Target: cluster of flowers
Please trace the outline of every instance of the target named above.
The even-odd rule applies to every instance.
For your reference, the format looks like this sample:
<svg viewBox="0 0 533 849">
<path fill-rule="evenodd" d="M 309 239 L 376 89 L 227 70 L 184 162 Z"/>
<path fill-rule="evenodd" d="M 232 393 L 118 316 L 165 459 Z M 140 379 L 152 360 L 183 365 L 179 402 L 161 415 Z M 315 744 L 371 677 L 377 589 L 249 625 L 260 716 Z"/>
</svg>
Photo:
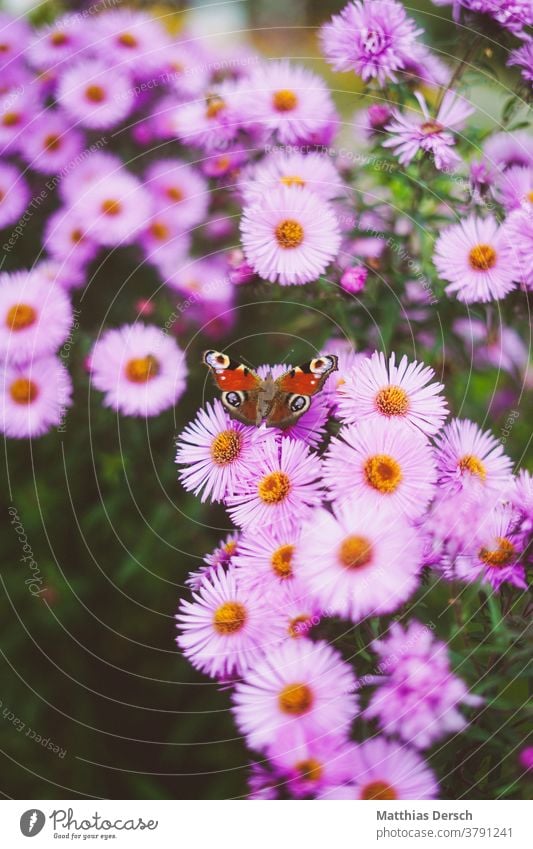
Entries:
<svg viewBox="0 0 533 849">
<path fill-rule="evenodd" d="M 223 502 L 236 528 L 188 579 L 193 600 L 182 599 L 177 615 L 178 645 L 193 666 L 232 689 L 233 715 L 249 746 L 263 757 L 253 766 L 249 789 L 253 798 L 276 798 L 280 793 L 298 797 L 384 799 L 433 798 L 438 792 L 437 780 L 419 752 L 467 726 L 458 706 L 482 704 L 451 668 L 446 647 L 433 633 L 434 627 L 409 618 L 405 606 L 421 587 L 422 572 L 432 570 L 436 580 L 480 581 L 490 594 L 503 585 L 525 588 L 524 552 L 533 528 L 533 480 L 525 471 L 515 478 L 499 441 L 469 420 L 445 422 L 448 407 L 432 369 L 403 357 L 358 354 L 346 343 L 337 340 L 327 347 L 339 356 L 339 378 L 333 374 L 308 411 L 286 430 L 249 427 L 230 419 L 219 400 L 201 410 L 178 438 L 177 459 L 181 484 L 204 501 Z M 377 657 L 374 675 L 360 679 L 335 647 L 313 636 L 315 627 L 334 616 L 356 625 L 366 618 L 391 614 L 398 620 L 370 646 Z M 351 725 L 358 714 L 376 721 L 378 735 L 358 744 L 349 740 Z M 359 712 L 358 689 L 374 686 L 367 708 Z M 339 432 L 330 438 L 326 430 L 337 420 Z M 274 377 L 283 369 L 273 366 Z"/>
</svg>

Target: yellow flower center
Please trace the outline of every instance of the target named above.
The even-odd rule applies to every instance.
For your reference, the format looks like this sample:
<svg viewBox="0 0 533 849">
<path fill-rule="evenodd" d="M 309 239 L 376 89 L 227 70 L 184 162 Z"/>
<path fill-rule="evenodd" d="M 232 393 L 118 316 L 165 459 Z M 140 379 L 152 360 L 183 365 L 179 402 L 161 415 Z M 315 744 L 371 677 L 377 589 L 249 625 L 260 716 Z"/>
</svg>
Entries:
<svg viewBox="0 0 533 849">
<path fill-rule="evenodd" d="M 306 684 L 298 683 L 287 685 L 281 692 L 278 697 L 279 706 L 282 712 L 294 716 L 302 715 L 309 711 L 313 703 L 313 694 L 310 688 Z"/>
<path fill-rule="evenodd" d="M 183 191 L 177 186 L 171 186 L 166 189 L 166 194 L 169 199 L 175 202 L 180 202 L 184 198 Z"/>
<path fill-rule="evenodd" d="M 132 383 L 145 383 L 154 378 L 158 375 L 160 369 L 158 360 L 153 355 L 149 354 L 141 358 L 131 358 L 126 365 L 126 376 Z"/>
<path fill-rule="evenodd" d="M 224 551 L 227 555 L 231 557 L 235 552 L 237 549 L 237 543 L 234 541 L 230 541 L 223 546 Z"/>
<path fill-rule="evenodd" d="M 6 317 L 6 325 L 10 330 L 15 331 L 22 330 L 34 324 L 37 318 L 37 312 L 31 305 L 20 303 L 11 307 L 8 311 Z"/>
<path fill-rule="evenodd" d="M 378 391 L 375 399 L 376 407 L 382 415 L 389 416 L 401 416 L 405 415 L 409 408 L 409 399 L 407 393 L 401 387 L 390 385 Z"/>
<path fill-rule="evenodd" d="M 276 471 L 265 476 L 258 484 L 258 494 L 262 501 L 268 504 L 276 504 L 281 502 L 288 496 L 291 486 L 289 475 L 281 471 Z"/>
<path fill-rule="evenodd" d="M 423 123 L 420 127 L 420 129 L 423 135 L 431 135 L 435 133 L 441 132 L 444 128 L 442 124 L 435 120 L 430 120 Z"/>
<path fill-rule="evenodd" d="M 43 146 L 46 151 L 58 151 L 61 147 L 61 138 L 56 134 L 50 134 L 45 137 Z"/>
<path fill-rule="evenodd" d="M 294 110 L 298 103 L 298 99 L 296 95 L 292 90 L 285 89 L 274 92 L 272 102 L 275 110 L 279 112 L 288 112 Z"/>
<path fill-rule="evenodd" d="M 50 38 L 51 43 L 55 46 L 61 46 L 67 43 L 68 39 L 67 35 L 64 32 L 58 31 L 52 34 Z"/>
<path fill-rule="evenodd" d="M 487 271 L 494 267 L 497 259 L 497 252 L 489 245 L 484 243 L 476 245 L 470 250 L 469 257 L 470 266 L 475 270 L 482 271 Z"/>
<path fill-rule="evenodd" d="M 97 103 L 102 103 L 105 99 L 105 90 L 101 86 L 94 84 L 87 86 L 86 93 L 86 97 L 90 102 Z"/>
<path fill-rule="evenodd" d="M 398 797 L 394 788 L 386 782 L 380 781 L 375 781 L 369 783 L 362 788 L 360 798 L 364 800 L 396 800 Z"/>
<path fill-rule="evenodd" d="M 286 544 L 281 546 L 272 554 L 271 563 L 273 570 L 277 576 L 283 579 L 291 578 L 292 574 L 292 559 L 294 551 L 294 546 L 291 544 Z"/>
<path fill-rule="evenodd" d="M 216 436 L 211 444 L 211 456 L 214 462 L 220 466 L 224 466 L 236 460 L 239 456 L 241 452 L 242 437 L 240 433 L 235 430 L 227 430 L 221 432 Z"/>
<path fill-rule="evenodd" d="M 310 781 L 319 781 L 323 773 L 323 768 L 321 763 L 315 758 L 310 758 L 300 762 L 295 765 L 296 770 L 300 775 L 302 779 Z"/>
<path fill-rule="evenodd" d="M 124 32 L 119 36 L 117 40 L 119 44 L 125 47 L 130 48 L 137 47 L 138 43 L 137 39 L 132 34 L 128 32 Z"/>
<path fill-rule="evenodd" d="M 101 210 L 103 214 L 111 217 L 114 217 L 120 214 L 122 210 L 122 205 L 118 200 L 112 199 L 107 199 L 102 202 L 101 206 Z"/>
<path fill-rule="evenodd" d="M 10 393 L 12 400 L 16 403 L 21 405 L 33 402 L 38 397 L 39 392 L 37 384 L 26 378 L 18 378 L 10 385 Z"/>
<path fill-rule="evenodd" d="M 170 231 L 168 227 L 162 222 L 158 221 L 154 221 L 150 227 L 150 233 L 156 240 L 160 241 L 164 241 L 168 239 L 170 235 Z"/>
<path fill-rule="evenodd" d="M 19 125 L 20 121 L 20 114 L 15 112 L 8 112 L 3 115 L 2 120 L 2 124 L 7 127 Z"/>
<path fill-rule="evenodd" d="M 70 237 L 72 242 L 75 244 L 77 244 L 83 240 L 83 233 L 80 228 L 75 228 L 75 229 L 71 231 Z"/>
<path fill-rule="evenodd" d="M 301 177 L 294 175 L 288 175 L 280 178 L 281 183 L 287 186 L 299 186 L 304 187 L 306 183 Z"/>
<path fill-rule="evenodd" d="M 275 228 L 275 234 L 278 244 L 285 249 L 291 249 L 297 247 L 302 243 L 304 236 L 304 230 L 300 223 L 293 219 L 285 219 Z"/>
<path fill-rule="evenodd" d="M 311 619 L 307 614 L 302 614 L 290 620 L 288 631 L 290 638 L 297 638 L 306 634 L 309 631 Z"/>
<path fill-rule="evenodd" d="M 529 192 L 528 191 L 527 197 L 526 195 L 528 201 L 532 203 L 533 203 L 533 190 Z"/>
<path fill-rule="evenodd" d="M 356 535 L 352 535 L 344 539 L 338 550 L 338 559 L 342 566 L 350 570 L 354 570 L 366 566 L 371 562 L 373 554 L 373 547 L 371 542 L 367 537 Z"/>
<path fill-rule="evenodd" d="M 482 547 L 479 553 L 479 557 L 486 565 L 494 567 L 504 567 L 510 564 L 514 560 L 516 549 L 513 543 L 507 538 L 497 537 L 498 548 L 491 550 Z"/>
<path fill-rule="evenodd" d="M 364 465 L 364 470 L 368 484 L 378 491 L 389 494 L 394 492 L 402 481 L 403 477 L 400 465 L 396 460 L 388 455 L 382 454 L 371 456 Z"/>
<path fill-rule="evenodd" d="M 223 603 L 215 612 L 213 620 L 215 630 L 221 635 L 227 635 L 236 633 L 244 627 L 247 618 L 246 609 L 242 603 L 234 601 Z"/>
<path fill-rule="evenodd" d="M 208 119 L 212 119 L 216 117 L 225 107 L 225 101 L 221 97 L 217 96 L 213 96 L 207 99 L 207 103 L 206 110 L 205 114 Z"/>
<path fill-rule="evenodd" d="M 487 474 L 485 466 L 480 459 L 473 455 L 465 455 L 459 460 L 458 467 L 462 474 L 467 472 L 477 477 L 483 481 L 486 479 Z"/>
</svg>

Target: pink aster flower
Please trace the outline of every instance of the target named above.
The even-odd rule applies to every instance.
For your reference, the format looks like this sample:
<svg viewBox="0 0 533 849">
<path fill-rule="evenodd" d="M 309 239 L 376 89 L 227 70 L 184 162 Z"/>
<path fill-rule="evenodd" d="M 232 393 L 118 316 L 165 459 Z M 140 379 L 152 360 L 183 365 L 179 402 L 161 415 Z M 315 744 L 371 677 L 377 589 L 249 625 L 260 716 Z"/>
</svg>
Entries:
<svg viewBox="0 0 533 849">
<path fill-rule="evenodd" d="M 522 748 L 520 752 L 518 757 L 520 765 L 527 771 L 533 771 L 533 746 L 527 746 Z"/>
<path fill-rule="evenodd" d="M 258 448 L 254 465 L 245 476 L 237 480 L 233 494 L 226 499 L 232 521 L 238 526 L 249 529 L 273 527 L 283 534 L 307 517 L 312 507 L 320 503 L 322 497 L 321 470 L 321 460 L 302 442 L 290 439 L 279 440 L 277 436 L 267 433 L 267 437 Z"/>
<path fill-rule="evenodd" d="M 437 797 L 439 788 L 435 775 L 421 756 L 415 751 L 394 741 L 390 741 L 378 736 L 355 747 L 352 763 L 353 777 L 349 784 L 327 787 L 319 797 L 323 799 L 384 801 L 408 799 L 418 800 L 433 799 Z"/>
<path fill-rule="evenodd" d="M 528 40 L 524 45 L 510 53 L 507 63 L 510 66 L 517 66 L 521 68 L 521 72 L 523 79 L 531 84 L 533 81 L 533 40 Z"/>
<path fill-rule="evenodd" d="M 503 228 L 508 246 L 508 256 L 512 269 L 513 279 L 519 282 L 529 290 L 533 290 L 533 212 L 524 210 L 516 210 L 510 214 L 504 223 Z"/>
<path fill-rule="evenodd" d="M 82 53 L 87 43 L 86 38 L 87 26 L 85 21 L 76 15 L 65 15 L 57 18 L 54 22 L 35 31 L 32 41 L 26 52 L 27 58 L 31 65 L 42 71 L 53 70 L 74 57 Z"/>
<path fill-rule="evenodd" d="M 176 462 L 184 467 L 179 472 L 180 481 L 186 490 L 200 496 L 202 502 L 208 500 L 219 502 L 235 492 L 240 481 L 247 477 L 257 458 L 256 441 L 262 437 L 258 430 L 231 419 L 220 401 L 216 399 L 211 406 L 208 402 L 205 409 L 200 409 L 195 420 L 188 425 L 177 439 L 177 449 Z"/>
<path fill-rule="evenodd" d="M 340 195 L 342 191 L 342 180 L 338 171 L 329 157 L 316 152 L 305 155 L 298 152 L 290 153 L 278 152 L 268 156 L 257 164 L 251 167 L 240 182 L 240 187 L 246 204 L 250 204 L 259 199 L 267 192 L 281 185 L 289 186 L 306 187 L 327 201 Z"/>
<path fill-rule="evenodd" d="M 368 616 L 383 615 L 397 610 L 412 594 L 418 586 L 422 555 L 419 537 L 401 516 L 383 508 L 379 512 L 362 497 L 346 500 L 340 505 L 335 505 L 333 514 L 322 508 L 315 510 L 304 530 L 295 553 L 295 572 L 323 608 L 336 615 L 358 622 Z"/>
<path fill-rule="evenodd" d="M 197 592 L 193 593 L 193 601 L 182 600 L 176 618 L 181 634 L 175 640 L 194 667 L 213 677 L 228 678 L 241 675 L 252 666 L 260 666 L 264 653 L 273 651 L 283 637 L 283 629 L 279 620 L 260 594 L 247 588 L 243 590 L 232 566 L 226 572 L 220 567 L 204 578 Z"/>
<path fill-rule="evenodd" d="M 66 69 L 59 80 L 57 96 L 59 103 L 72 118 L 89 129 L 102 130 L 117 126 L 130 113 L 134 100 L 134 94 L 129 78 L 122 72 L 115 68 L 111 69 L 107 63 L 95 58 L 88 58 L 80 60 Z"/>
<path fill-rule="evenodd" d="M 35 272 L 50 286 L 57 285 L 67 292 L 74 289 L 78 289 L 84 286 L 86 282 L 86 275 L 84 269 L 80 266 L 71 261 L 59 261 L 51 259 L 44 259 L 36 264 L 34 267 Z"/>
<path fill-rule="evenodd" d="M 368 270 L 362 265 L 353 265 L 348 267 L 344 270 L 340 280 L 341 288 L 346 292 L 354 295 L 359 294 L 364 290 L 368 274 Z"/>
<path fill-rule="evenodd" d="M 235 532 L 230 534 L 209 554 L 203 558 L 204 562 L 197 570 L 189 573 L 185 582 L 187 586 L 196 591 L 199 589 L 206 577 L 210 577 L 212 573 L 220 568 L 227 569 L 233 562 L 238 550 L 240 537 L 239 533 Z"/>
<path fill-rule="evenodd" d="M 461 130 L 467 118 L 473 113 L 474 109 L 453 91 L 447 91 L 435 119 L 430 115 L 426 102 L 421 93 L 414 92 L 423 114 L 413 113 L 403 113 L 393 109 L 393 121 L 384 128 L 393 136 L 383 141 L 383 146 L 395 148 L 394 152 L 402 165 L 408 165 L 420 150 L 431 155 L 438 170 L 453 170 L 462 160 L 451 148 L 455 145 L 455 139 L 450 130 Z"/>
<path fill-rule="evenodd" d="M 0 356 L 13 362 L 20 363 L 52 353 L 65 341 L 72 323 L 72 308 L 69 298 L 62 289 L 56 286 L 51 288 L 38 272 L 23 272 L 15 275 L 7 273 L 0 275 Z"/>
<path fill-rule="evenodd" d="M 505 370 L 513 375 L 526 373 L 529 359 L 528 347 L 520 335 L 514 328 L 503 325 L 496 325 L 489 328 L 486 322 L 470 317 L 456 319 L 453 323 L 453 331 L 465 341 L 467 353 L 473 360 L 476 366 L 487 366 Z"/>
<path fill-rule="evenodd" d="M 81 265 L 86 264 L 94 259 L 99 249 L 99 245 L 89 236 L 87 231 L 90 226 L 81 213 L 74 210 L 70 207 L 60 207 L 47 218 L 44 230 L 43 241 L 43 246 L 50 255 L 55 259 Z"/>
<path fill-rule="evenodd" d="M 417 37 L 424 31 L 416 26 L 414 20 L 408 17 L 403 6 L 393 0 L 371 0 L 371 2 L 351 2 L 338 15 L 334 15 L 331 21 L 323 26 L 321 33 L 322 50 L 327 60 L 336 71 L 354 71 L 366 82 L 374 78 L 382 87 L 388 79 L 397 82 L 396 72 L 403 69 L 415 46 Z"/>
<path fill-rule="evenodd" d="M 413 619 L 404 629 L 397 621 L 391 625 L 386 636 L 372 643 L 372 648 L 380 657 L 378 685 L 365 712 L 365 717 L 377 719 L 381 730 L 388 735 L 395 735 L 421 749 L 426 748 L 444 737 L 462 731 L 468 724 L 458 709 L 461 703 L 472 706 L 479 706 L 483 700 L 470 694 L 464 683 L 451 669 L 446 644 L 435 638 L 431 630 Z"/>
<path fill-rule="evenodd" d="M 487 512 L 473 529 L 473 537 L 469 550 L 457 557 L 454 566 L 454 576 L 469 583 L 478 580 L 489 583 L 496 592 L 504 582 L 522 589 L 527 589 L 525 571 L 522 559 L 523 551 L 522 535 L 517 532 L 516 514 L 511 505 L 497 505 Z"/>
<path fill-rule="evenodd" d="M 21 137 L 20 148 L 21 154 L 32 169 L 47 174 L 55 173 L 67 167 L 81 151 L 84 145 L 83 133 L 72 127 L 71 122 L 60 112 L 56 112 L 49 109 L 33 121 L 29 130 Z"/>
<path fill-rule="evenodd" d="M 435 376 L 433 369 L 415 361 L 410 363 L 405 355 L 397 366 L 394 353 L 390 356 L 388 364 L 382 352 L 374 352 L 371 358 L 362 360 L 354 369 L 340 388 L 339 415 L 349 424 L 368 419 L 374 420 L 378 418 L 395 419 L 418 429 L 426 435 L 432 435 L 440 429 L 447 414 L 447 405 L 442 395 L 443 385 L 432 381 Z"/>
<path fill-rule="evenodd" d="M 73 207 L 91 186 L 108 177 L 123 171 L 123 164 L 120 158 L 106 151 L 96 150 L 76 163 L 76 167 L 68 171 L 65 175 L 61 175 L 61 179 L 58 184 L 58 189 L 61 199 L 67 204 Z"/>
<path fill-rule="evenodd" d="M 294 563 L 299 536 L 299 529 L 293 528 L 283 532 L 275 528 L 258 528 L 241 536 L 238 550 L 233 559 L 236 568 L 236 572 L 243 587 L 259 588 L 264 595 L 268 597 L 279 596 L 279 588 L 294 585 L 297 581 L 294 570 Z"/>
<path fill-rule="evenodd" d="M 266 280 L 284 285 L 301 285 L 317 279 L 335 257 L 340 246 L 341 238 L 338 224 L 331 208 L 313 192 L 305 188 L 283 186 L 265 194 L 263 198 L 252 205 L 244 207 L 241 227 L 243 248 L 247 261 L 258 274 Z"/>
<path fill-rule="evenodd" d="M 15 166 L 6 162 L 0 162 L 0 230 L 16 222 L 21 216 L 29 203 L 30 197 L 30 191 L 26 180 Z"/>
<path fill-rule="evenodd" d="M 445 426 L 436 440 L 436 450 L 435 457 L 437 466 L 439 491 L 453 494 L 463 491 L 477 500 L 483 500 L 486 506 L 488 497 L 493 503 L 510 484 L 511 461 L 504 453 L 502 445 L 491 433 L 482 431 L 473 421 L 454 419 Z"/>
<path fill-rule="evenodd" d="M 87 234 L 93 241 L 106 246 L 122 245 L 131 243 L 139 232 L 149 221 L 152 213 L 151 200 L 145 188 L 136 177 L 124 169 L 120 172 L 106 176 L 90 187 L 79 200 L 74 208 L 77 215 L 82 216 L 87 228 Z"/>
<path fill-rule="evenodd" d="M 169 102 L 165 123 L 167 127 L 167 135 L 177 137 L 186 145 L 200 148 L 208 152 L 224 149 L 236 138 L 241 127 L 241 115 L 237 84 L 233 82 L 224 82 L 208 91 L 206 95 L 188 103 L 178 104 Z"/>
<path fill-rule="evenodd" d="M 56 356 L 45 356 L 23 365 L 5 363 L 0 366 L 0 431 L 8 437 L 15 438 L 31 438 L 41 436 L 53 427 L 61 424 L 67 409 L 71 404 L 72 384 L 68 371 Z"/>
<path fill-rule="evenodd" d="M 353 496 L 364 497 L 370 509 L 385 505 L 410 518 L 415 518 L 423 513 L 434 492 L 436 477 L 435 463 L 432 451 L 423 436 L 396 419 L 386 419 L 379 417 L 342 428 L 339 436 L 332 440 L 323 466 L 323 476 L 333 498 L 343 502 Z"/>
<path fill-rule="evenodd" d="M 329 378 L 321 393 L 327 400 L 333 413 L 337 416 L 338 404 L 342 395 L 342 389 L 347 379 L 357 365 L 367 358 L 367 354 L 363 352 L 357 352 L 352 343 L 344 339 L 333 338 L 325 343 L 322 349 L 321 354 L 329 353 L 338 357 L 338 371 L 333 373 Z"/>
<path fill-rule="evenodd" d="M 3 155 L 18 152 L 23 137 L 27 131 L 29 125 L 40 108 L 35 90 L 26 86 L 22 86 L 13 92 L 0 93 L 0 147 Z"/>
<path fill-rule="evenodd" d="M 508 213 L 517 209 L 521 209 L 533 216 L 533 166 L 526 167 L 522 166 L 511 166 L 497 177 L 494 190 L 496 195 Z"/>
<path fill-rule="evenodd" d="M 471 216 L 465 220 L 447 228 L 437 239 L 433 261 L 441 277 L 450 282 L 446 289 L 447 294 L 456 293 L 458 300 L 468 303 L 485 302 L 502 298 L 514 288 L 513 266 L 509 254 L 509 246 L 503 230 L 491 215 L 484 219 Z"/>
<path fill-rule="evenodd" d="M 278 771 L 278 783 L 283 783 L 283 787 L 295 798 L 313 797 L 326 787 L 343 783 L 353 776 L 352 762 L 354 746 L 345 741 L 344 735 L 329 735 L 295 744 L 290 735 L 283 735 L 266 751 L 271 764 Z"/>
<path fill-rule="evenodd" d="M 145 223 L 145 228 L 137 235 L 137 240 L 141 246 L 148 261 L 159 267 L 165 268 L 167 264 L 171 265 L 177 262 L 184 262 L 188 256 L 190 245 L 190 238 L 184 231 L 176 209 L 168 209 L 155 212 Z"/>
<path fill-rule="evenodd" d="M 484 158 L 490 167 L 495 167 L 501 171 L 513 166 L 519 166 L 526 167 L 533 166 L 533 138 L 528 130 L 497 133 L 489 136 L 483 147 L 484 153 Z"/>
<path fill-rule="evenodd" d="M 271 61 L 255 70 L 248 79 L 241 83 L 242 103 L 242 111 L 246 116 L 246 124 L 257 125 L 263 133 L 274 134 L 282 144 L 321 143 L 317 137 L 336 114 L 329 90 L 324 81 L 317 75 L 302 66 L 295 66 L 285 59 Z"/>
<path fill-rule="evenodd" d="M 271 651 L 246 674 L 242 683 L 238 683 L 234 692 L 234 713 L 238 727 L 252 748 L 262 749 L 274 743 L 281 734 L 295 746 L 311 739 L 329 734 L 337 735 L 347 731 L 357 709 L 354 671 L 333 648 L 324 642 L 313 643 L 307 640 L 288 641 Z"/>
<path fill-rule="evenodd" d="M 145 175 L 145 185 L 153 198 L 155 205 L 158 210 L 174 209 L 183 230 L 197 226 L 205 219 L 209 203 L 209 188 L 206 180 L 197 169 L 185 162 L 175 159 L 157 160 L 149 166 Z"/>
<path fill-rule="evenodd" d="M 111 57 L 114 65 L 122 69 L 128 69 L 138 77 L 145 77 L 164 66 L 163 52 L 170 44 L 170 37 L 160 22 L 153 16 L 137 10 L 124 8 L 109 11 L 95 17 L 92 29 L 94 41 L 92 45 L 103 58 Z"/>
<path fill-rule="evenodd" d="M 138 323 L 120 328 L 106 330 L 94 345 L 89 360 L 92 386 L 105 393 L 104 405 L 130 416 L 153 416 L 175 405 L 184 392 L 187 372 L 184 355 L 173 338 L 156 327 Z"/>
<path fill-rule="evenodd" d="M 521 522 L 521 529 L 528 532 L 533 531 L 533 475 L 523 468 L 514 479 L 510 489 L 507 495 L 509 501 L 513 506 Z"/>
<path fill-rule="evenodd" d="M 2 63 L 0 67 L 2 74 L 12 66 L 18 64 L 24 56 L 27 45 L 31 35 L 31 30 L 27 22 L 24 17 L 15 17 L 0 11 L 0 54 Z"/>
</svg>

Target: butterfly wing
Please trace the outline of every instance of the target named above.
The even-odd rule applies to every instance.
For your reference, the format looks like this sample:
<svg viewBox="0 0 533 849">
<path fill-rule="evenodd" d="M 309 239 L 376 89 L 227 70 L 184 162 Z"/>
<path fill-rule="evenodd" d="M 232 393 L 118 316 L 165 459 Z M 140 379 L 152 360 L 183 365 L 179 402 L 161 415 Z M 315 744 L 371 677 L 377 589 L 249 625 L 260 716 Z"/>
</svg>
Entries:
<svg viewBox="0 0 533 849">
<path fill-rule="evenodd" d="M 291 369 L 282 375 L 275 381 L 276 393 L 269 411 L 266 422 L 267 426 L 285 428 L 291 425 L 310 408 L 312 396 L 319 392 L 330 374 L 338 368 L 338 358 L 334 355 L 326 355 L 314 359 L 302 365 Z"/>
<path fill-rule="evenodd" d="M 243 364 L 231 359 L 228 355 L 214 350 L 210 350 L 203 353 L 203 361 L 209 368 L 215 384 L 221 391 L 221 401 L 232 417 L 246 424 L 255 425 L 261 421 L 258 414 L 259 402 L 259 392 L 263 382 L 256 373 Z"/>
</svg>

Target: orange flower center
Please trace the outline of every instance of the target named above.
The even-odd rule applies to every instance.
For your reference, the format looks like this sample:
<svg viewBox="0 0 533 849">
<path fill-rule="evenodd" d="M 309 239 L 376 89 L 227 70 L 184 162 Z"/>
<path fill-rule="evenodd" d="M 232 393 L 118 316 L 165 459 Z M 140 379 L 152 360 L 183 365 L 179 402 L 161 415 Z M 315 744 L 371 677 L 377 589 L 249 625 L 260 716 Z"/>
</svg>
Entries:
<svg viewBox="0 0 533 849">
<path fill-rule="evenodd" d="M 3 115 L 2 120 L 2 124 L 7 127 L 19 125 L 20 121 L 20 114 L 15 112 L 8 112 Z"/>
<path fill-rule="evenodd" d="M 31 403 L 37 399 L 39 393 L 37 384 L 29 379 L 20 377 L 14 380 L 10 387 L 10 394 L 13 401 L 18 404 L 22 405 Z"/>
<path fill-rule="evenodd" d="M 282 579 L 286 579 L 292 577 L 292 559 L 294 551 L 294 546 L 291 544 L 286 544 L 281 546 L 272 554 L 271 563 L 273 570 L 278 577 Z"/>
<path fill-rule="evenodd" d="M 298 103 L 298 99 L 296 95 L 293 91 L 286 89 L 276 91 L 273 95 L 272 102 L 275 110 L 279 112 L 288 112 L 294 110 Z"/>
<path fill-rule="evenodd" d="M 50 42 L 55 46 L 62 46 L 68 42 L 68 37 L 64 32 L 58 31 L 52 34 L 50 38 Z"/>
<path fill-rule="evenodd" d="M 377 394 L 375 399 L 376 407 L 382 415 L 389 416 L 401 416 L 405 415 L 409 408 L 409 399 L 407 393 L 401 387 L 390 385 L 380 390 Z"/>
<path fill-rule="evenodd" d="M 229 601 L 221 605 L 215 612 L 213 620 L 215 630 L 221 635 L 228 635 L 236 633 L 244 627 L 247 618 L 246 609 L 242 603 L 234 601 Z"/>
<path fill-rule="evenodd" d="M 215 95 L 207 99 L 206 116 L 208 119 L 212 119 L 216 117 L 225 107 L 225 101 L 220 97 Z"/>
<path fill-rule="evenodd" d="M 281 183 L 287 186 L 299 186 L 303 187 L 306 183 L 301 177 L 294 175 L 288 175 L 280 178 Z"/>
<path fill-rule="evenodd" d="M 183 191 L 179 187 L 175 186 L 171 186 L 166 190 L 166 194 L 169 199 L 175 202 L 180 202 L 184 196 Z"/>
<path fill-rule="evenodd" d="M 155 239 L 159 241 L 163 241 L 167 240 L 170 236 L 170 230 L 163 222 L 159 221 L 154 221 L 150 227 L 150 233 Z"/>
<path fill-rule="evenodd" d="M 368 484 L 378 491 L 389 494 L 394 492 L 401 482 L 403 477 L 400 465 L 396 460 L 388 455 L 382 454 L 371 456 L 364 465 L 364 471 Z"/>
<path fill-rule="evenodd" d="M 278 697 L 279 706 L 282 712 L 294 716 L 299 716 L 307 713 L 312 706 L 313 702 L 313 694 L 310 688 L 306 684 L 298 683 L 287 685 L 281 692 Z"/>
<path fill-rule="evenodd" d="M 55 151 L 61 148 L 61 141 L 60 137 L 56 134 L 50 134 L 45 137 L 43 146 L 46 151 Z"/>
<path fill-rule="evenodd" d="M 460 459 L 458 465 L 459 470 L 463 473 L 467 472 L 477 477 L 483 481 L 486 479 L 487 473 L 484 465 L 481 460 L 473 455 L 466 455 Z"/>
<path fill-rule="evenodd" d="M 285 473 L 281 471 L 276 471 L 265 476 L 258 484 L 258 495 L 264 503 L 271 504 L 281 503 L 289 494 L 291 487 L 290 477 Z"/>
<path fill-rule="evenodd" d="M 380 781 L 375 781 L 367 784 L 362 789 L 360 798 L 364 800 L 396 800 L 398 797 L 394 788 L 386 782 Z"/>
<path fill-rule="evenodd" d="M 529 192 L 528 191 L 527 197 L 526 195 L 528 201 L 532 203 L 533 203 L 533 190 Z"/>
<path fill-rule="evenodd" d="M 435 120 L 430 120 L 423 123 L 420 127 L 420 129 L 423 135 L 431 135 L 435 133 L 441 132 L 444 128 L 442 124 Z"/>
<path fill-rule="evenodd" d="M 321 763 L 315 758 L 310 758 L 300 762 L 295 765 L 296 770 L 302 779 L 310 781 L 319 781 L 323 773 L 323 768 Z"/>
<path fill-rule="evenodd" d="M 6 324 L 11 330 L 16 331 L 22 330 L 34 324 L 37 318 L 37 312 L 31 305 L 20 303 L 13 306 L 8 310 L 6 318 Z"/>
<path fill-rule="evenodd" d="M 107 216 L 114 217 L 120 214 L 122 210 L 122 204 L 117 200 L 111 199 L 107 199 L 102 202 L 101 209 L 102 213 Z"/>
<path fill-rule="evenodd" d="M 474 270 L 483 271 L 487 271 L 494 267 L 497 259 L 497 253 L 490 245 L 482 243 L 474 246 L 470 251 L 469 256 L 470 265 Z"/>
<path fill-rule="evenodd" d="M 94 84 L 88 86 L 85 93 L 87 98 L 90 102 L 97 103 L 102 103 L 105 99 L 105 90 L 101 86 Z"/>
<path fill-rule="evenodd" d="M 123 46 L 129 48 L 133 48 L 137 46 L 138 42 L 136 38 L 132 34 L 128 32 L 123 32 L 125 33 L 120 34 L 117 40 L 118 43 Z"/>
<path fill-rule="evenodd" d="M 504 567 L 508 565 L 514 560 L 516 549 L 513 543 L 508 538 L 497 537 L 498 548 L 491 550 L 482 547 L 479 553 L 479 557 L 486 565 L 494 567 Z"/>
<path fill-rule="evenodd" d="M 302 243 L 304 236 L 304 231 L 300 223 L 293 219 L 285 219 L 276 227 L 275 232 L 276 239 L 281 248 L 290 249 L 297 247 Z"/>
<path fill-rule="evenodd" d="M 75 228 L 75 229 L 71 231 L 70 237 L 71 241 L 75 244 L 77 244 L 83 240 L 83 233 L 80 228 Z"/>
<path fill-rule="evenodd" d="M 290 638 L 297 638 L 304 635 L 309 631 L 311 620 L 309 616 L 305 614 L 302 614 L 290 620 L 288 631 Z"/>
<path fill-rule="evenodd" d="M 211 455 L 214 462 L 220 466 L 224 466 L 236 460 L 239 456 L 241 452 L 242 438 L 241 434 L 235 430 L 227 430 L 219 433 L 214 439 L 211 445 Z"/>
<path fill-rule="evenodd" d="M 371 542 L 367 537 L 356 535 L 345 537 L 338 550 L 338 559 L 342 566 L 350 570 L 355 570 L 367 565 L 372 561 L 373 551 L 373 547 Z"/>
<path fill-rule="evenodd" d="M 125 371 L 127 379 L 134 383 L 146 383 L 158 375 L 160 369 L 158 360 L 153 355 L 149 354 L 142 358 L 133 358 L 128 361 Z"/>
</svg>

